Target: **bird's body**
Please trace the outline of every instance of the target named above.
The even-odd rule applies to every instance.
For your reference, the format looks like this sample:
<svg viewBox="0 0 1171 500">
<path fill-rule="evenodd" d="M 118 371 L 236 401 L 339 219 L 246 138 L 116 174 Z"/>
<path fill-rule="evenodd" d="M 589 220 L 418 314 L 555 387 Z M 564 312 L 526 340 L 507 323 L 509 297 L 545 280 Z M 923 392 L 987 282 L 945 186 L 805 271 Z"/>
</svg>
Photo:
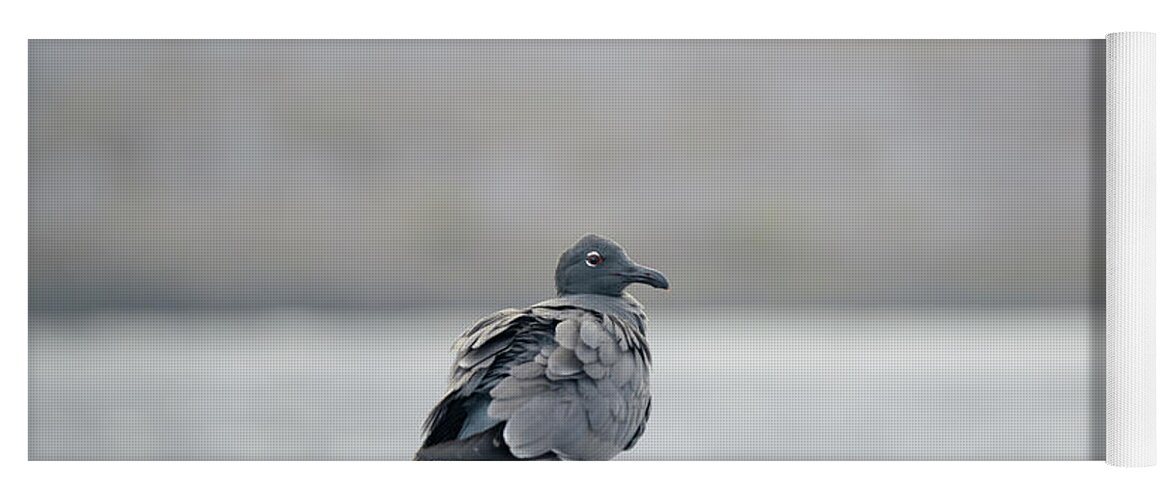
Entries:
<svg viewBox="0 0 1171 500">
<path fill-rule="evenodd" d="M 650 354 L 646 336 L 646 316 L 640 303 L 623 290 L 628 283 L 642 282 L 666 289 L 666 280 L 659 272 L 633 264 L 617 244 L 596 236 L 586 236 L 564 255 L 558 269 L 558 297 L 521 309 L 507 309 L 485 317 L 458 338 L 454 347 L 457 353 L 446 394 L 429 415 L 425 425 L 426 438 L 415 458 L 423 460 L 559 459 L 606 460 L 635 445 L 645 428 L 651 401 L 649 382 Z M 562 270 L 573 268 L 578 255 L 598 254 L 597 263 L 585 266 L 599 272 L 575 275 Z M 609 277 L 584 285 L 578 281 L 617 274 L 626 277 L 626 284 L 614 285 Z M 600 252 L 606 252 L 613 262 L 607 268 Z"/>
</svg>

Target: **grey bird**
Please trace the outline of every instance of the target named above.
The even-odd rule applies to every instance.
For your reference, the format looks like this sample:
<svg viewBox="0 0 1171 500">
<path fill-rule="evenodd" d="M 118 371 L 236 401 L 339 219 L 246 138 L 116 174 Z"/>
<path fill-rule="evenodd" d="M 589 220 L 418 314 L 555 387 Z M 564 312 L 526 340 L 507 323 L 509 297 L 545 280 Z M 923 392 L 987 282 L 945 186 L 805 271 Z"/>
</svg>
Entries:
<svg viewBox="0 0 1171 500">
<path fill-rule="evenodd" d="M 608 460 L 635 445 L 644 431 L 650 409 L 649 368 L 651 360 L 646 337 L 647 318 L 641 304 L 625 290 L 629 284 L 640 283 L 667 290 L 670 283 L 661 272 L 635 263 L 621 246 L 609 239 L 592 234 L 583 237 L 560 256 L 555 275 L 557 296 L 524 309 L 505 309 L 479 320 L 456 340 L 453 348 L 457 354 L 446 393 L 426 419 L 424 443 L 416 454 L 415 460 L 506 460 L 529 459 Z"/>
</svg>

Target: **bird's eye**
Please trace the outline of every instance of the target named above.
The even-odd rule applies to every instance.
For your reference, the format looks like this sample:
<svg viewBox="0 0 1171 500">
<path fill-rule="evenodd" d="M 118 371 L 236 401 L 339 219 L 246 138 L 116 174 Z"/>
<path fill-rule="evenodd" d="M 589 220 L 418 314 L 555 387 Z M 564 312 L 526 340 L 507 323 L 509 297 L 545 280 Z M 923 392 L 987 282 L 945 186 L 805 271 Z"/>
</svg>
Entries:
<svg viewBox="0 0 1171 500">
<path fill-rule="evenodd" d="M 585 261 L 589 267 L 596 267 L 601 264 L 604 260 L 602 255 L 595 251 L 592 251 L 587 254 Z"/>
</svg>

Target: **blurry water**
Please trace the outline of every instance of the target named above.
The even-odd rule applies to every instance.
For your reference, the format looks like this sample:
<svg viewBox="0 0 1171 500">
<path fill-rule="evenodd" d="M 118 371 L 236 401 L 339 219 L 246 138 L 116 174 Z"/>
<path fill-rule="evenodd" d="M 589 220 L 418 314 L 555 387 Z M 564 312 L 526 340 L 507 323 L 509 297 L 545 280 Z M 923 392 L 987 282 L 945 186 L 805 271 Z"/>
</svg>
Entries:
<svg viewBox="0 0 1171 500">
<path fill-rule="evenodd" d="M 630 459 L 1101 459 L 1103 455 L 1103 338 L 1100 313 L 1070 308 L 966 311 L 915 310 L 695 311 L 651 311 L 654 404 L 648 430 L 636 448 L 620 457 Z M 286 311 L 269 313 L 177 314 L 117 313 L 67 316 L 34 315 L 30 327 L 30 459 L 409 459 L 419 442 L 419 424 L 444 387 L 451 339 L 486 310 L 388 314 Z"/>
</svg>

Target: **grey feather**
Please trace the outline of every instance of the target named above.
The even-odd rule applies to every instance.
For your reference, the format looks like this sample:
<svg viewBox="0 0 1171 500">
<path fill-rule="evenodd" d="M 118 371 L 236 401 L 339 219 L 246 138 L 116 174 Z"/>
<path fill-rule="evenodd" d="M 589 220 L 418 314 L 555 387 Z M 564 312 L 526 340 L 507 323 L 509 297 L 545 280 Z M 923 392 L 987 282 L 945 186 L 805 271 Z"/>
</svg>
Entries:
<svg viewBox="0 0 1171 500">
<path fill-rule="evenodd" d="M 550 356 L 548 366 L 545 374 L 552 379 L 556 379 L 568 377 L 581 372 L 583 366 L 571 349 L 559 348 Z"/>
<path fill-rule="evenodd" d="M 587 319 L 580 324 L 580 333 L 581 339 L 587 346 L 595 348 L 599 346 L 606 338 L 607 334 L 597 322 Z"/>
<path fill-rule="evenodd" d="M 533 361 L 515 366 L 510 371 L 511 376 L 518 379 L 530 379 L 539 376 L 544 372 L 546 368 L 543 364 Z"/>
<path fill-rule="evenodd" d="M 609 371 L 611 378 L 616 385 L 620 387 L 624 386 L 631 381 L 634 376 L 637 362 L 635 356 L 622 356 L 618 358 Z"/>
<path fill-rule="evenodd" d="M 597 350 L 580 344 L 574 351 L 577 357 L 582 363 L 587 364 L 596 362 L 598 359 L 598 355 Z"/>
<path fill-rule="evenodd" d="M 600 363 L 591 363 L 583 367 L 584 370 L 591 379 L 600 379 L 606 377 L 609 373 L 609 369 Z"/>
<path fill-rule="evenodd" d="M 579 324 L 577 320 L 570 319 L 558 323 L 555 330 L 555 340 L 562 346 L 571 349 L 578 345 L 579 335 Z"/>
<path fill-rule="evenodd" d="M 599 360 L 602 364 L 609 365 L 613 365 L 617 360 L 619 354 L 619 350 L 613 341 L 609 342 L 606 342 L 598 347 L 598 352 Z"/>
</svg>

